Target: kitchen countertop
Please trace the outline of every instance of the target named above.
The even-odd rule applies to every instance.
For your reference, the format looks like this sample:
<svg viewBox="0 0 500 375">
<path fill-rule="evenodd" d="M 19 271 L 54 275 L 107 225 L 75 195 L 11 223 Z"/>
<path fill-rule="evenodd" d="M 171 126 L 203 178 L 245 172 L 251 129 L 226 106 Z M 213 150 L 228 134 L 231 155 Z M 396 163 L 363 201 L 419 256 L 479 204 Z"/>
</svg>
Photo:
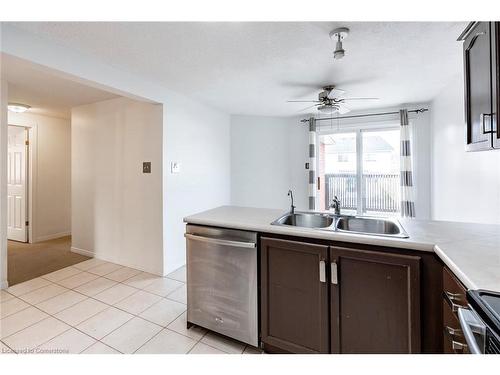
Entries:
<svg viewBox="0 0 500 375">
<path fill-rule="evenodd" d="M 187 223 L 237 229 L 266 233 L 270 233 L 347 242 L 384 246 L 424 251 L 435 252 L 463 283 L 468 289 L 484 289 L 500 292 L 500 225 L 464 223 L 455 222 L 400 219 L 400 222 L 410 238 L 396 238 L 336 232 L 307 228 L 273 225 L 269 224 L 287 212 L 284 210 L 228 206 L 223 206 L 213 209 L 189 216 L 183 219 Z"/>
</svg>

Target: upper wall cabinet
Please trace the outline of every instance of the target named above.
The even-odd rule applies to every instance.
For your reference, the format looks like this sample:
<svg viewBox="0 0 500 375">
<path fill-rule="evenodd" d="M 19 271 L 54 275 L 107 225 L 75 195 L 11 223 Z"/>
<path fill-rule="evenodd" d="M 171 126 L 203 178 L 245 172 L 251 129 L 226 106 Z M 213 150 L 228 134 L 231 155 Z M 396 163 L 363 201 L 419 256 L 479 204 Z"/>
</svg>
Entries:
<svg viewBox="0 0 500 375">
<path fill-rule="evenodd" d="M 497 92 L 499 92 L 498 82 L 499 72 L 499 22 L 471 22 L 458 39 L 463 42 L 464 59 L 465 105 L 465 117 L 467 130 L 466 141 L 466 151 L 475 151 L 488 150 L 494 148 L 500 148 L 500 123 L 496 120 L 499 107 Z"/>
</svg>

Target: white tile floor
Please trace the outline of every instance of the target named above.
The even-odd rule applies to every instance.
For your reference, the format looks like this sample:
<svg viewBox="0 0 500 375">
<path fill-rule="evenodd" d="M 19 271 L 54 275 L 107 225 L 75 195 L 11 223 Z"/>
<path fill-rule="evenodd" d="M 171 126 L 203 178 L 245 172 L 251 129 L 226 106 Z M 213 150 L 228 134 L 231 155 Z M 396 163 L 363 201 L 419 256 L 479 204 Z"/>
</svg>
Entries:
<svg viewBox="0 0 500 375">
<path fill-rule="evenodd" d="M 97 259 L 89 260 L 0 291 L 0 353 L 77 353 L 96 354 L 129 353 L 199 354 L 260 353 L 256 349 L 233 340 L 215 334 L 198 327 L 186 328 L 186 275 L 184 266 L 164 278 Z"/>
</svg>

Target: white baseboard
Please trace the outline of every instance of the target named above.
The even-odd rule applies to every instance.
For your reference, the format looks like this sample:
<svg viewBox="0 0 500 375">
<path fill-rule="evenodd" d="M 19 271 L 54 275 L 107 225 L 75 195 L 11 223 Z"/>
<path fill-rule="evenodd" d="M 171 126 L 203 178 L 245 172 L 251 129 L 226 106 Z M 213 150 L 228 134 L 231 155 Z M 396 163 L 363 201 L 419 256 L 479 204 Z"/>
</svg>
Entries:
<svg viewBox="0 0 500 375">
<path fill-rule="evenodd" d="M 70 251 L 76 253 L 86 256 L 94 258 L 113 263 L 126 267 L 132 268 L 141 271 L 153 274 L 160 276 L 166 276 L 154 271 L 128 262 L 124 262 L 120 260 L 104 257 L 101 255 L 96 255 L 95 252 L 71 246 Z"/>
<path fill-rule="evenodd" d="M 171 266 L 167 268 L 164 271 L 164 275 L 162 276 L 167 276 L 169 274 L 186 265 L 186 262 L 182 263 L 179 263 L 175 264 L 172 268 Z"/>
<path fill-rule="evenodd" d="M 61 233 L 57 233 L 43 236 L 39 236 L 34 239 L 34 241 L 35 243 L 59 238 L 69 236 L 71 235 L 71 232 L 59 232 Z"/>
<path fill-rule="evenodd" d="M 86 256 L 94 258 L 95 254 L 93 251 L 86 250 L 71 246 L 70 251 L 76 253 Z"/>
<path fill-rule="evenodd" d="M 8 282 L 7 280 L 3 280 L 1 281 L 0 282 L 0 289 L 7 289 L 8 287 Z"/>
</svg>

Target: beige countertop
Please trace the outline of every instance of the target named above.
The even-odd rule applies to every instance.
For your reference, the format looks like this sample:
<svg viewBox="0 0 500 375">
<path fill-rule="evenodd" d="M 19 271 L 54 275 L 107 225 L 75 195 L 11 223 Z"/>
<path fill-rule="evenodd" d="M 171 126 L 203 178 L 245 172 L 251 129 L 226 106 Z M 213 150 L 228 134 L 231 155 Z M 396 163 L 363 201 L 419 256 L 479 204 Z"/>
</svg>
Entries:
<svg viewBox="0 0 500 375">
<path fill-rule="evenodd" d="M 400 222 L 410 238 L 395 238 L 353 234 L 306 228 L 271 225 L 271 223 L 286 212 L 285 210 L 231 206 L 223 206 L 186 217 L 184 221 L 188 223 L 261 232 L 322 239 L 385 246 L 435 252 L 442 260 L 469 289 L 485 289 L 500 292 L 500 225 L 480 224 L 438 221 L 429 221 L 401 219 Z"/>
</svg>

